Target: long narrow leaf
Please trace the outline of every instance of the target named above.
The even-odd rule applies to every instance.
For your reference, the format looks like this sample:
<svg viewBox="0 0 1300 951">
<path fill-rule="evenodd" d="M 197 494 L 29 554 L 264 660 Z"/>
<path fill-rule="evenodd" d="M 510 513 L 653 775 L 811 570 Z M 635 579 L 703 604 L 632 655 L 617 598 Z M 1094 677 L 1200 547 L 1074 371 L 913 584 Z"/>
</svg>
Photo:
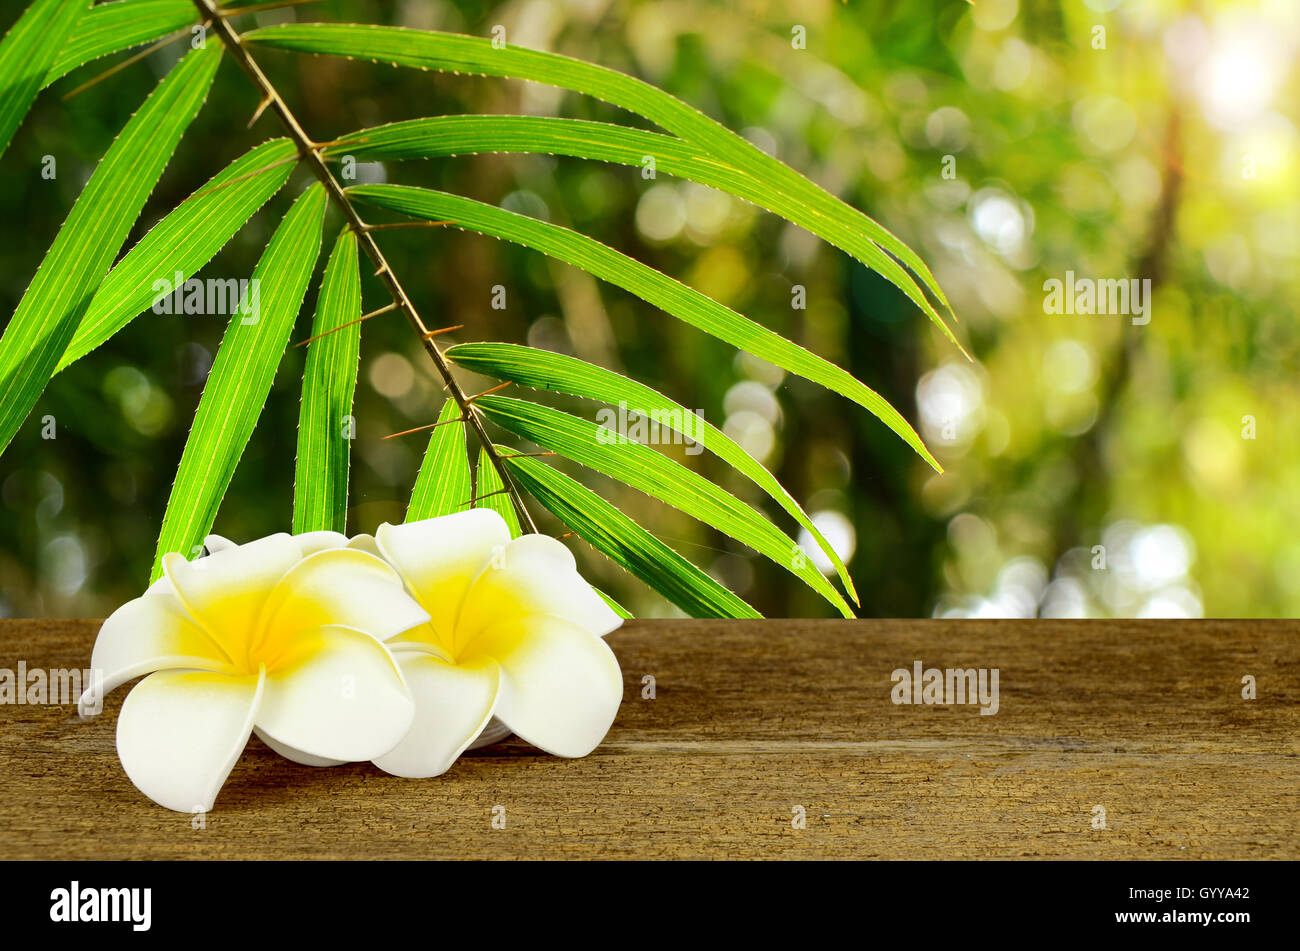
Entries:
<svg viewBox="0 0 1300 951">
<path fill-rule="evenodd" d="M 810 586 L 848 618 L 854 616 L 848 605 L 792 539 L 750 506 L 693 471 L 646 445 L 629 440 L 619 433 L 549 407 L 508 397 L 482 396 L 474 404 L 488 418 L 508 431 L 655 497 L 754 549 Z"/>
<path fill-rule="evenodd" d="M 191 0 L 119 0 L 94 6 L 81 15 L 67 41 L 58 52 L 42 82 L 42 88 L 47 87 L 71 71 L 95 59 L 153 41 L 198 23 L 197 9 Z"/>
<path fill-rule="evenodd" d="M 158 223 L 113 267 L 101 284 L 57 366 L 56 373 L 104 343 L 157 300 L 159 280 L 176 287 L 200 270 L 290 177 L 295 148 L 289 139 L 275 139 L 257 146 L 233 162 Z"/>
<path fill-rule="evenodd" d="M 362 130 L 343 137 L 325 151 L 331 157 L 350 155 L 356 159 L 401 160 L 452 155 L 504 152 L 565 155 L 639 167 L 647 156 L 654 158 L 657 171 L 723 190 L 781 216 L 845 251 L 901 288 L 906 288 L 914 300 L 924 299 L 911 276 L 846 216 L 828 213 L 801 200 L 797 193 L 774 184 L 770 175 L 742 171 L 709 156 L 695 143 L 667 135 L 600 122 L 546 117 L 457 115 L 410 120 Z M 939 322 L 940 329 L 963 351 L 946 323 Z"/>
<path fill-rule="evenodd" d="M 162 555 L 174 551 L 191 558 L 211 529 L 221 501 L 265 403 L 319 253 L 326 194 L 320 184 L 314 184 L 298 198 L 273 235 L 253 273 L 260 301 L 256 315 L 232 315 L 205 386 L 181 459 L 165 513 L 152 575 L 154 581 L 160 576 Z"/>
<path fill-rule="evenodd" d="M 459 404 L 452 398 L 445 401 L 428 443 L 424 457 L 410 500 L 405 520 L 409 522 L 450 514 L 469 508 L 473 491 L 467 451 L 465 425 Z"/>
<path fill-rule="evenodd" d="M 73 27 L 89 5 L 89 0 L 35 0 L 12 27 L 0 43 L 0 156 L 4 152 L 42 86 L 42 80 Z"/>
<path fill-rule="evenodd" d="M 501 452 L 512 472 L 528 492 L 579 536 L 690 615 L 696 617 L 754 618 L 762 616 L 745 602 L 586 487 L 534 458 L 510 455 L 508 448 L 502 447 Z"/>
<path fill-rule="evenodd" d="M 802 175 L 690 105 L 641 80 L 598 65 L 552 53 L 511 46 L 499 48 L 486 38 L 399 28 L 317 23 L 274 25 L 245 34 L 244 40 L 296 51 L 388 62 L 401 66 L 523 79 L 547 84 L 593 96 L 647 118 L 669 132 L 699 145 L 717 160 L 768 179 L 822 213 L 851 222 L 885 250 L 911 268 L 945 307 L 952 309 L 937 282 L 920 257 L 880 224 L 809 181 Z M 950 338 L 946 323 L 910 282 L 900 286 Z"/>
<path fill-rule="evenodd" d="M 664 311 L 736 347 L 837 392 L 867 408 L 909 444 L 937 471 L 943 470 L 907 421 L 883 398 L 846 371 L 686 285 L 587 236 L 562 227 L 461 197 L 431 190 L 395 185 L 362 185 L 348 190 L 351 197 L 413 217 L 450 222 L 465 228 L 523 245 L 578 267 L 644 299 Z"/>
<path fill-rule="evenodd" d="M 697 414 L 644 384 L 577 358 L 515 344 L 497 343 L 467 343 L 450 348 L 445 354 L 458 365 L 479 373 L 539 389 L 552 390 L 623 407 L 693 441 L 717 455 L 760 487 L 809 532 L 833 564 L 850 595 L 857 602 L 856 593 L 842 559 L 795 500 L 762 464 L 724 433 Z"/>
<path fill-rule="evenodd" d="M 632 613 L 618 602 L 607 594 L 599 589 L 593 588 L 602 599 L 620 618 L 627 619 L 633 619 Z"/>
<path fill-rule="evenodd" d="M 0 451 L 8 444 L 42 392 L 92 298 L 189 123 L 199 111 L 220 62 L 221 48 L 215 43 L 191 52 L 166 76 L 123 129 L 94 172 L 55 239 L 0 340 Z"/>
<path fill-rule="evenodd" d="M 505 487 L 499 474 L 487 454 L 486 449 L 481 449 L 476 471 L 477 475 L 475 489 L 476 507 L 487 508 L 497 512 L 507 524 L 512 538 L 518 538 L 521 533 L 520 524 L 509 494 L 505 491 Z"/>
<path fill-rule="evenodd" d="M 347 507 L 350 443 L 355 431 L 352 410 L 360 346 L 361 289 L 356 235 L 347 228 L 337 238 L 323 276 L 304 369 L 296 461 L 293 529 L 295 533 L 323 530 L 345 533 Z"/>
</svg>

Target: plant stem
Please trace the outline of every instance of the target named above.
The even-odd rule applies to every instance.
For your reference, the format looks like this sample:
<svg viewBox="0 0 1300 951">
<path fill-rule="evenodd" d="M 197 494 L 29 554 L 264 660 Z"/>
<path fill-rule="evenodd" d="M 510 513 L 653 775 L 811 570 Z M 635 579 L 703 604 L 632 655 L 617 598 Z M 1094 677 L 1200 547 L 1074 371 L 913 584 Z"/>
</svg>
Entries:
<svg viewBox="0 0 1300 951">
<path fill-rule="evenodd" d="M 202 18 L 209 21 L 225 47 L 261 93 L 264 105 L 269 104 L 297 146 L 301 156 L 324 187 L 329 198 L 342 213 L 361 245 L 377 268 L 376 275 L 382 279 L 397 306 L 407 318 L 451 396 L 460 407 L 467 423 L 473 428 L 482 448 L 506 487 L 522 523 L 534 534 L 538 531 L 525 505 L 521 494 L 485 429 L 482 419 L 452 374 L 449 364 L 394 273 L 367 226 L 326 164 L 317 144 L 308 136 L 292 112 L 241 42 L 238 34 L 226 19 L 226 13 L 233 16 L 241 10 L 220 11 L 211 0 L 193 0 Z"/>
</svg>

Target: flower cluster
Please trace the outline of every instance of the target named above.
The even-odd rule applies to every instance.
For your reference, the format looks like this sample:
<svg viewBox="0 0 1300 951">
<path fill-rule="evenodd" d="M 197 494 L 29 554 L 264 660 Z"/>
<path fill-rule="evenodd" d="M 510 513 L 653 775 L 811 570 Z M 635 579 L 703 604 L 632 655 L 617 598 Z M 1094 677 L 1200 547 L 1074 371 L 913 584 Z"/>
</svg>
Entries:
<svg viewBox="0 0 1300 951">
<path fill-rule="evenodd" d="M 104 622 L 93 650 L 92 666 L 103 672 L 103 691 L 146 674 L 125 699 L 117 723 L 117 749 L 126 774 L 145 795 L 165 807 L 184 812 L 208 811 L 252 733 L 290 760 L 316 767 L 369 760 L 385 771 L 405 778 L 443 774 L 493 720 L 549 754 L 581 758 L 599 745 L 613 720 L 622 696 L 622 671 L 603 637 L 622 621 L 578 573 L 571 552 L 557 540 L 537 534 L 511 539 L 505 521 L 492 510 L 477 509 L 426 521 L 381 526 L 373 537 L 322 532 L 274 535 L 241 545 L 211 535 L 207 555 L 190 562 L 177 553 L 164 557 L 164 576 Z"/>
</svg>

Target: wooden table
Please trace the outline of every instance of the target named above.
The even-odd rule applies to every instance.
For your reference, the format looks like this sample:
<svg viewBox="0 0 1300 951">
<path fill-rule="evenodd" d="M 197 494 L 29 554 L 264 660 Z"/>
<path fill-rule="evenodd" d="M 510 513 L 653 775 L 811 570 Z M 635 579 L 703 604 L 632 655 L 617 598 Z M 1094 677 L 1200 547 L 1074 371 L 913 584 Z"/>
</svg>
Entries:
<svg viewBox="0 0 1300 951">
<path fill-rule="evenodd" d="M 1300 858 L 1300 621 L 945 622 L 927 621 L 637 621 L 609 637 L 625 674 L 625 702 L 604 744 L 586 760 L 561 760 L 514 741 L 467 755 L 444 777 L 428 780 L 393 779 L 366 763 L 314 770 L 280 759 L 253 738 L 203 825 L 152 804 L 129 784 L 114 754 L 114 725 L 125 687 L 108 697 L 103 715 L 83 722 L 72 707 L 0 706 L 0 858 L 874 858 Z M 72 668 L 87 665 L 98 621 L 0 621 L 0 667 Z M 890 672 L 919 660 L 927 667 L 998 668 L 1000 711 L 981 716 L 978 706 L 894 704 Z M 1245 675 L 1256 678 L 1257 699 L 1242 699 Z M 493 828 L 494 807 L 504 807 L 505 828 Z M 654 699 L 643 699 L 645 676 L 654 677 Z"/>
</svg>

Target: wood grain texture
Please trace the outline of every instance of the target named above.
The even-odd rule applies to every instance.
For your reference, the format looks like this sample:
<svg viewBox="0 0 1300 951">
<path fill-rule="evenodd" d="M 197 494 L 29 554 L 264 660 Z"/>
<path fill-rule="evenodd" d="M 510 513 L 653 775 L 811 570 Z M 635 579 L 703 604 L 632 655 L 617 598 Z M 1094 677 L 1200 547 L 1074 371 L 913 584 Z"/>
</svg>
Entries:
<svg viewBox="0 0 1300 951">
<path fill-rule="evenodd" d="M 625 674 L 625 701 L 605 744 L 583 761 L 549 757 L 515 739 L 464 756 L 446 776 L 430 780 L 398 780 L 365 763 L 316 770 L 285 762 L 253 738 L 202 827 L 145 799 L 126 779 L 114 753 L 114 724 L 126 687 L 108 697 L 103 715 L 83 722 L 71 706 L 0 706 L 0 858 L 1021 858 L 1300 858 L 1300 621 L 962 621 L 636 621 L 609 637 Z M 893 705 L 890 672 L 919 659 L 927 666 L 999 668 L 1000 711 L 983 717 L 976 707 Z M 98 621 L 0 621 L 0 667 L 71 668 L 87 664 Z M 1242 676 L 1257 679 L 1258 699 L 1242 699 Z M 1092 829 L 1093 806 L 1105 806 L 1107 829 Z M 656 699 L 641 699 L 644 675 L 655 677 Z M 493 806 L 505 806 L 506 829 L 492 828 Z M 791 828 L 794 806 L 806 809 L 806 829 Z"/>
</svg>

